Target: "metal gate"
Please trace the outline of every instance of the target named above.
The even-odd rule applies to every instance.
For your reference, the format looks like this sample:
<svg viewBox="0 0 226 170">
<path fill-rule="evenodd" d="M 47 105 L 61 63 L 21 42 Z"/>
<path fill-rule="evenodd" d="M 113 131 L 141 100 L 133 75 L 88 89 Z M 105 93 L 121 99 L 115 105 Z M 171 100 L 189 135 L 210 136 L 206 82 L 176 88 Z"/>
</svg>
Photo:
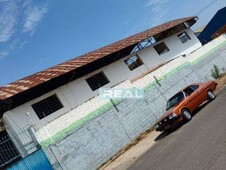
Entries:
<svg viewBox="0 0 226 170">
<path fill-rule="evenodd" d="M 10 164 L 11 164 L 16 161 L 20 159 L 21 157 L 14 144 L 7 133 L 5 132 L 7 131 L 4 131 L 0 133 L 0 169 L 5 167 Z"/>
<path fill-rule="evenodd" d="M 53 169 L 50 163 L 43 150 L 41 149 L 39 149 L 16 163 L 7 169 L 10 170 L 53 170 Z"/>
</svg>

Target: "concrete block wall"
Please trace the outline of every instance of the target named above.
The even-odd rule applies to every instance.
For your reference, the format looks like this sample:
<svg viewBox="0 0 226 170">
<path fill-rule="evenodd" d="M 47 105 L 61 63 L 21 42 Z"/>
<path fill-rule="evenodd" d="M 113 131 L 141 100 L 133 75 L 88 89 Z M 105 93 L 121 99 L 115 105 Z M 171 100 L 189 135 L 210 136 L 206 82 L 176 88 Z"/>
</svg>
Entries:
<svg viewBox="0 0 226 170">
<path fill-rule="evenodd" d="M 131 100 L 125 99 L 117 102 L 115 107 L 112 107 L 76 128 L 69 134 L 63 138 L 51 144 L 45 149 L 48 156 L 55 169 L 76 169 L 80 170 L 85 169 L 95 169 L 112 157 L 118 151 L 124 147 L 140 134 L 152 126 L 156 120 L 164 113 L 166 101 L 168 99 L 179 90 L 191 83 L 196 82 L 205 81 L 212 79 L 211 74 L 211 70 L 214 64 L 220 68 L 222 72 L 225 72 L 226 62 L 226 44 L 225 44 L 212 52 L 208 54 L 196 63 L 193 58 L 180 58 L 164 66 L 155 72 L 149 74 L 135 83 L 139 87 L 147 87 L 144 98 L 140 100 Z M 164 68 L 168 67 L 178 67 L 172 73 L 162 76 L 160 72 L 164 72 Z M 160 78 L 160 86 L 156 83 L 149 86 L 147 82 L 151 83 L 153 79 L 153 75 L 158 75 L 155 77 Z M 191 62 L 186 63 L 186 65 L 180 66 L 179 64 L 183 63 L 182 60 L 191 60 Z"/>
<path fill-rule="evenodd" d="M 102 99 L 98 96 L 95 97 L 85 102 L 77 107 L 73 109 L 69 112 L 48 123 L 44 126 L 39 129 L 36 133 L 37 140 L 40 142 L 44 141 L 51 137 L 55 135 L 59 132 L 63 130 L 69 126 L 67 125 L 70 125 L 77 121 L 78 121 L 87 116 L 91 113 L 95 111 L 109 103 L 109 101 L 108 99 L 104 100 Z M 115 86 L 114 88 L 131 88 L 131 84 L 129 80 L 127 80 Z"/>
<path fill-rule="evenodd" d="M 205 77 L 207 79 L 212 79 L 211 74 L 211 70 L 215 64 L 217 67 L 218 65 L 218 69 L 219 67 L 221 73 L 225 72 L 226 68 L 225 62 L 226 64 L 226 59 L 225 54 L 223 55 L 217 51 L 213 53 L 212 52 L 211 57 L 207 57 L 199 62 L 193 66 L 193 68 L 198 74 L 199 75 Z M 222 47 L 221 50 L 225 49 L 225 47 Z"/>
<path fill-rule="evenodd" d="M 118 151 L 129 143 L 141 133 L 151 127 L 156 119 L 153 115 L 153 113 L 150 109 L 145 100 L 124 100 L 115 106 L 119 109 L 119 112 L 113 107 L 108 110 L 97 117 L 88 122 L 63 139 L 51 145 L 46 148 L 46 153 L 49 157 L 49 158 L 55 169 L 80 169 L 96 169 L 102 164 L 113 156 Z"/>
<path fill-rule="evenodd" d="M 144 99 L 138 100 L 140 99 L 132 100 L 126 99 L 119 103 L 116 107 L 118 108 L 119 112 L 117 112 L 117 117 L 118 115 L 119 120 L 124 127 L 127 135 L 128 135 L 131 140 L 135 139 L 140 133 L 148 129 L 156 120 L 151 109 L 147 104 L 146 100 Z"/>
<path fill-rule="evenodd" d="M 50 159 L 52 158 L 52 162 L 54 166 L 54 169 L 61 169 L 61 168 L 70 170 L 73 169 L 95 169 L 104 162 L 108 160 L 110 155 L 117 152 L 119 148 L 121 148 L 131 141 L 118 117 L 117 113 L 113 107 L 106 112 L 83 125 L 82 127 L 78 128 L 75 132 L 54 144 L 50 145 L 46 152 Z M 57 161 L 54 163 L 54 157 L 57 157 Z"/>
</svg>

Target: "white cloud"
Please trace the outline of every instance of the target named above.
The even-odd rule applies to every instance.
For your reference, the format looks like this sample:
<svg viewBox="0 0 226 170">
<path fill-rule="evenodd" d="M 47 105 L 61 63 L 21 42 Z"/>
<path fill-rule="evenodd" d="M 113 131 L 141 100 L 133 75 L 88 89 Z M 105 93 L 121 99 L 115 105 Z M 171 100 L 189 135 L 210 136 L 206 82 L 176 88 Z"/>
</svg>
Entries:
<svg viewBox="0 0 226 170">
<path fill-rule="evenodd" d="M 161 9 L 159 5 L 155 6 L 150 10 L 154 13 L 158 13 L 161 12 Z"/>
<path fill-rule="evenodd" d="M 10 42 L 7 47 L 3 50 L 1 51 L 0 49 L 0 59 L 2 59 L 9 55 L 10 53 L 16 49 L 19 49 L 23 47 L 27 42 L 27 40 L 23 40 L 20 38 L 16 38 L 11 41 Z"/>
<path fill-rule="evenodd" d="M 0 59 L 2 59 L 8 55 L 10 53 L 7 51 L 0 51 Z"/>
<path fill-rule="evenodd" d="M 147 7 L 151 9 L 151 25 L 154 26 L 159 24 L 162 23 L 167 16 L 166 15 L 169 10 L 167 6 L 166 5 L 169 0 L 148 0 L 146 4 L 145 3 L 145 7 Z"/>
<path fill-rule="evenodd" d="M 47 5 L 48 7 L 48 0 L 40 0 L 36 1 L 30 0 L 0 0 L 0 46 L 2 42 L 3 43 L 5 44 L 0 49 L 0 59 L 1 59 L 7 56 L 13 51 L 22 47 L 27 41 L 27 36 L 26 36 L 28 33 L 31 37 L 35 31 L 36 28 L 41 21 L 43 17 L 43 16 L 48 10 Z"/>
<path fill-rule="evenodd" d="M 150 0 L 145 4 L 145 8 L 146 7 L 158 4 L 161 0 Z"/>
<path fill-rule="evenodd" d="M 127 19 L 129 20 L 125 20 L 121 25 L 126 25 L 130 24 L 133 20 L 134 19 Z"/>
<path fill-rule="evenodd" d="M 17 23 L 17 5 L 14 1 L 6 0 L 1 0 L 0 3 L 0 43 L 3 42 L 5 42 L 9 40 L 13 34 L 15 30 L 14 31 L 15 26 Z"/>
<path fill-rule="evenodd" d="M 158 13 L 157 12 L 153 18 L 152 16 L 152 24 L 156 26 L 157 25 L 161 24 L 164 20 L 166 16 L 168 10 L 166 8 L 165 10 Z"/>
<path fill-rule="evenodd" d="M 35 30 L 35 29 L 39 23 L 40 23 L 42 19 L 44 14 L 46 13 L 48 9 L 47 6 L 47 2 L 43 4 L 38 6 L 38 5 L 35 6 L 31 4 L 26 5 L 28 6 L 26 12 L 25 10 L 25 15 L 23 27 L 23 32 L 32 32 L 32 34 Z"/>
<path fill-rule="evenodd" d="M 24 2 L 23 0 L 22 7 L 26 7 L 32 4 L 32 0 L 25 0 Z"/>
</svg>

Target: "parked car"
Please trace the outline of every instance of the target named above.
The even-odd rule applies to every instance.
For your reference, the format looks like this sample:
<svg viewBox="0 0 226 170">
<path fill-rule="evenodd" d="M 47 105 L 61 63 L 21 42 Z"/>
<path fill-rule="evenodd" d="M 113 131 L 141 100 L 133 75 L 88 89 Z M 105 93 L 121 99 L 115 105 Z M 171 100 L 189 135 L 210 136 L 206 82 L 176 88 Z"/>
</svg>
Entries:
<svg viewBox="0 0 226 170">
<path fill-rule="evenodd" d="M 174 126 L 178 123 L 183 120 L 187 122 L 191 120 L 193 118 L 192 117 L 191 113 L 202 104 L 202 103 L 207 100 L 211 100 L 210 101 L 215 99 L 215 95 L 213 91 L 216 89 L 217 84 L 213 81 L 209 81 L 205 83 L 203 83 L 191 84 L 176 94 L 167 101 L 166 111 L 164 114 L 160 119 L 154 126 L 156 131 L 164 131 L 168 130 Z"/>
</svg>

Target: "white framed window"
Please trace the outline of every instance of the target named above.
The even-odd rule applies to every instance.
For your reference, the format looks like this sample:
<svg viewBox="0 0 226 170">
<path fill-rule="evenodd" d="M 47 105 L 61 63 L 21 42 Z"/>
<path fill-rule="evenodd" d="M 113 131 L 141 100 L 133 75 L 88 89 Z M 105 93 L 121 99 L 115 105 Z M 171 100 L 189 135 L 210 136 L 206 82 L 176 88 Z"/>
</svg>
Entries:
<svg viewBox="0 0 226 170">
<path fill-rule="evenodd" d="M 103 72 L 100 72 L 86 79 L 86 81 L 92 90 L 94 91 L 107 84 L 110 82 L 106 76 Z"/>
<path fill-rule="evenodd" d="M 184 43 L 191 39 L 189 35 L 188 36 L 187 32 L 183 32 L 177 35 L 181 42 Z"/>
<path fill-rule="evenodd" d="M 159 55 L 161 55 L 169 51 L 169 49 L 164 42 L 162 42 L 154 46 L 154 48 Z"/>
<path fill-rule="evenodd" d="M 56 94 L 52 95 L 32 105 L 32 107 L 39 118 L 40 119 L 42 119 L 47 116 L 53 113 L 62 108 L 63 108 L 63 106 L 61 102 Z"/>
<path fill-rule="evenodd" d="M 125 60 L 124 61 L 127 66 L 131 71 L 142 65 L 143 65 L 143 63 L 140 58 L 136 55 L 133 56 Z"/>
</svg>

